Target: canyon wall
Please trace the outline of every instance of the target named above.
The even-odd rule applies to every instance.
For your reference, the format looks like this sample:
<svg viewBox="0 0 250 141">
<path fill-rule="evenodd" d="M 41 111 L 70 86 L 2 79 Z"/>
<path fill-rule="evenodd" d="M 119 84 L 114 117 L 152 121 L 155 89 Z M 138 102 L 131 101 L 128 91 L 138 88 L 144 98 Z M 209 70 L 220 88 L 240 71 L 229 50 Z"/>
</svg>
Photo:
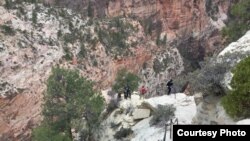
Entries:
<svg viewBox="0 0 250 141">
<path fill-rule="evenodd" d="M 46 81 L 53 66 L 58 65 L 73 69 L 78 69 L 82 75 L 96 82 L 97 89 L 104 89 L 111 86 L 119 69 L 126 68 L 131 71 L 138 74 L 149 87 L 150 93 L 153 95 L 159 92 L 159 87 L 161 87 L 160 94 L 164 94 L 162 87 L 169 78 L 174 77 L 184 71 L 183 65 L 186 60 L 197 61 L 201 60 L 207 55 L 222 47 L 219 31 L 227 18 L 227 11 L 231 1 L 215 0 L 158 0 L 154 1 L 150 0 L 92 0 L 88 1 L 84 0 L 45 0 L 46 5 L 53 4 L 70 8 L 74 10 L 79 10 L 81 16 L 75 14 L 69 10 L 56 9 L 40 6 L 37 16 L 37 23 L 33 23 L 32 12 L 35 8 L 32 4 L 19 5 L 16 9 L 7 9 L 0 5 L 0 24 L 1 28 L 0 39 L 0 109 L 0 140 L 10 140 L 14 141 L 30 139 L 31 129 L 36 126 L 42 119 L 41 112 L 43 93 L 46 92 Z M 125 42 L 129 44 L 129 48 L 123 51 L 129 53 L 126 55 L 117 55 L 111 50 L 116 50 L 116 47 L 106 46 L 102 43 L 97 31 L 95 29 L 100 29 L 105 32 L 112 33 L 116 32 L 116 28 L 106 29 L 115 17 L 124 16 L 123 21 L 127 22 L 137 29 L 130 32 Z M 163 39 L 166 34 L 166 45 L 160 46 L 156 45 L 156 41 L 158 37 Z M 96 24 L 85 18 L 81 17 L 93 14 L 94 20 L 104 19 Z M 85 57 L 79 57 L 83 43 L 87 53 Z M 67 54 L 73 54 L 73 61 L 64 59 Z M 20 9 L 23 9 L 24 13 L 20 14 Z M 74 31 L 70 31 L 72 23 Z M 84 38 L 90 37 L 89 42 Z M 104 23 L 106 17 L 108 22 Z M 59 36 L 63 33 L 63 38 Z M 64 43 L 69 39 L 69 43 Z M 5 3 L 2 0 L 0 4 Z"/>
<path fill-rule="evenodd" d="M 112 18 L 121 16 L 124 17 L 130 17 L 140 21 L 140 22 L 144 27 L 145 32 L 150 32 L 151 38 L 156 39 L 160 35 L 164 33 L 170 46 L 176 46 L 180 51 L 186 62 L 185 63 L 197 69 L 198 62 L 203 60 L 204 56 L 211 56 L 214 52 L 223 49 L 223 40 L 219 32 L 225 26 L 225 22 L 227 19 L 228 10 L 234 1 L 235 0 L 224 1 L 226 0 L 60 0 L 62 1 L 54 0 L 46 0 L 46 3 L 58 5 L 70 8 L 81 12 L 83 16 L 91 15 L 98 18 Z"/>
</svg>

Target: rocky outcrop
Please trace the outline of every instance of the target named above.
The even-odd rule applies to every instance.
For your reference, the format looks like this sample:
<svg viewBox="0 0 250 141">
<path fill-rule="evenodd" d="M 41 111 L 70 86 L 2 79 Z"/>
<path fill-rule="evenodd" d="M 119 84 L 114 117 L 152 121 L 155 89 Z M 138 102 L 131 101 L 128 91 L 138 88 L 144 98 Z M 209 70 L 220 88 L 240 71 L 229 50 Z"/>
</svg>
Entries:
<svg viewBox="0 0 250 141">
<path fill-rule="evenodd" d="M 145 99 L 144 103 L 146 103 L 152 107 L 155 109 L 157 108 L 157 105 L 172 105 L 176 108 L 175 115 L 175 120 L 177 117 L 179 125 L 180 124 L 192 124 L 192 120 L 196 113 L 196 107 L 193 96 L 188 96 L 182 93 L 176 93 L 178 94 L 173 94 L 169 96 L 168 95 L 150 98 L 151 99 Z M 158 140 L 162 140 L 164 136 L 164 127 L 156 127 L 149 124 L 152 117 L 150 117 L 142 120 L 132 127 L 132 131 L 133 129 L 135 136 L 130 140 L 134 141 L 143 140 L 149 141 Z M 170 137 L 170 133 L 168 128 L 166 134 L 167 139 L 165 140 L 170 141 Z"/>
<path fill-rule="evenodd" d="M 219 96 L 210 95 L 205 97 L 204 97 L 202 101 L 198 103 L 197 104 L 197 114 L 194 120 L 194 123 L 199 124 L 235 124 L 235 121 L 227 115 L 220 103 L 221 97 Z M 249 31 L 237 41 L 230 44 L 223 50 L 220 52 L 216 59 L 217 62 L 222 63 L 226 63 L 231 66 L 232 69 L 240 60 L 241 60 L 249 56 L 250 56 L 250 31 Z M 225 90 L 231 90 L 230 83 L 233 76 L 232 72 L 229 69 L 221 83 L 223 84 Z"/>
<path fill-rule="evenodd" d="M 138 109 L 140 106 L 142 101 L 137 94 L 132 94 L 131 99 L 123 99 L 123 96 L 122 98 L 118 105 L 118 108 L 114 110 L 111 114 L 108 115 L 107 119 L 105 119 L 102 123 L 101 128 L 105 128 L 105 130 L 102 130 L 100 131 L 98 136 L 99 136 L 98 140 L 105 140 L 103 141 L 110 140 L 116 140 L 114 137 L 115 133 L 121 130 L 122 128 L 129 129 L 139 121 L 137 120 L 140 120 L 145 118 L 147 117 L 142 117 L 139 119 L 136 118 L 139 116 L 135 115 L 139 113 L 134 114 L 135 111 L 138 111 Z M 146 114 L 148 114 L 149 110 L 147 108 Z"/>
<path fill-rule="evenodd" d="M 250 56 L 250 31 L 249 31 L 237 41 L 230 44 L 223 50 L 220 52 L 217 58 L 219 59 L 217 60 L 222 62 L 224 60 L 229 63 L 231 67 L 233 67 L 241 60 L 248 56 Z M 229 70 L 225 75 L 224 79 L 222 82 L 224 86 L 225 89 L 231 89 L 230 83 L 233 76 L 233 75 Z"/>
<path fill-rule="evenodd" d="M 171 96 L 166 95 L 158 97 L 151 98 L 144 101 L 142 104 L 144 107 L 148 107 L 153 111 L 155 111 L 156 110 L 158 105 L 174 105 L 176 108 L 175 116 L 177 117 L 180 123 L 186 124 L 190 124 L 192 123 L 191 121 L 196 112 L 195 113 L 196 106 L 194 98 L 194 96 L 188 96 L 182 93 L 178 93 L 174 94 L 169 95 Z M 187 122 L 187 120 L 191 120 Z"/>
<path fill-rule="evenodd" d="M 192 120 L 196 113 L 196 107 L 195 102 L 193 96 L 188 96 L 182 93 L 177 93 L 175 96 L 174 94 L 170 95 L 160 96 L 142 100 L 135 92 L 131 97 L 131 99 L 121 99 L 118 108 L 113 111 L 102 123 L 102 127 L 106 129 L 101 131 L 98 140 L 108 141 L 109 140 L 120 140 L 115 138 L 112 136 L 123 128 L 129 129 L 131 128 L 134 132 L 133 136 L 130 136 L 123 140 L 130 140 L 134 141 L 145 140 L 149 141 L 162 139 L 164 135 L 164 131 L 163 127 L 154 126 L 150 125 L 150 120 L 152 119 L 153 113 L 150 112 L 151 111 L 157 110 L 158 105 L 173 105 L 176 109 L 175 114 L 175 118 L 179 118 L 178 119 L 179 124 L 191 124 Z M 169 132 L 167 132 L 168 136 L 169 138 Z M 147 116 L 151 113 L 150 117 Z M 139 119 L 136 118 L 139 117 Z"/>
<path fill-rule="evenodd" d="M 197 105 L 197 113 L 194 119 L 193 120 L 193 124 L 234 124 L 235 122 L 228 116 L 223 108 L 220 104 L 220 101 L 221 97 L 217 97 L 212 95 L 210 95 L 206 97 Z"/>
<path fill-rule="evenodd" d="M 219 53 L 218 58 L 221 57 L 225 56 L 227 58 L 225 59 L 231 59 L 230 58 L 229 58 L 228 58 L 227 54 L 248 54 L 250 51 L 250 31 L 248 31 L 247 33 L 238 40 L 229 44 L 226 48 Z M 232 61 L 232 59 L 233 59 L 235 58 L 231 58 Z"/>
</svg>

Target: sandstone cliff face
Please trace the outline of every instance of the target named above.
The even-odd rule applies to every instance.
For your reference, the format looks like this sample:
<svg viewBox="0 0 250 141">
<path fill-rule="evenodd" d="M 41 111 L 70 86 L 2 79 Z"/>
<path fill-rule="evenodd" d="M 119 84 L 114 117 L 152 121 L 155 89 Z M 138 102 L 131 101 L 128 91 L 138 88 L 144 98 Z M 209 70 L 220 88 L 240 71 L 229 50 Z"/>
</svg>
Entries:
<svg viewBox="0 0 250 141">
<path fill-rule="evenodd" d="M 189 34 L 193 36 L 196 36 L 201 33 L 207 31 L 211 30 L 213 24 L 213 20 L 221 23 L 221 20 L 225 20 L 228 9 L 230 3 L 229 1 L 215 0 L 216 1 L 208 0 L 125 0 L 115 0 L 113 1 L 109 1 L 106 11 L 107 16 L 111 17 L 124 15 L 127 16 L 134 16 L 142 18 L 152 18 L 155 23 L 157 19 L 161 21 L 163 26 L 163 31 L 167 32 L 167 39 L 171 40 L 184 34 Z"/>
<path fill-rule="evenodd" d="M 40 42 L 46 42 L 48 36 L 53 36 L 52 32 L 47 36 L 43 31 L 37 31 L 30 21 L 24 21 L 16 15 L 16 11 L 7 12 L 7 10 L 0 6 L 0 11 L 1 15 L 0 22 L 1 28 L 0 39 L 0 59 L 1 65 L 0 69 L 1 73 L 1 80 L 2 84 L 0 88 L 1 93 L 0 100 L 1 109 L 0 114 L 0 140 L 28 140 L 30 136 L 30 129 L 41 120 L 40 111 L 41 113 L 42 94 L 45 89 L 44 81 L 45 82 L 53 64 L 56 63 L 63 54 L 62 49 L 52 45 L 43 44 Z M 23 7 L 28 11 L 27 16 L 31 14 L 33 6 Z M 8 29 L 10 26 L 11 31 L 4 29 L 4 27 Z M 44 35 L 40 38 L 38 34 Z M 46 24 L 44 28 L 47 26 L 54 27 Z M 8 26 L 5 24 L 9 22 Z"/>
<path fill-rule="evenodd" d="M 213 28 L 213 24 L 217 28 L 221 28 L 223 25 L 223 20 L 226 20 L 229 6 L 231 5 L 231 1 L 217 0 L 94 0 L 63 0 L 59 1 L 53 0 L 45 0 L 45 3 L 55 4 L 67 7 L 73 9 L 82 11 L 82 14 L 86 16 L 89 11 L 93 12 L 93 15 L 100 17 L 108 16 L 106 17 L 127 16 L 136 17 L 141 19 L 145 19 L 150 18 L 154 24 L 158 21 L 162 22 L 163 31 L 169 33 L 167 34 L 169 41 L 177 37 L 183 36 L 183 34 L 188 34 L 191 36 L 196 36 L 203 32 L 211 32 L 211 28 Z"/>
<path fill-rule="evenodd" d="M 202 60 L 205 56 L 209 55 L 220 48 L 221 48 L 222 39 L 218 31 L 224 26 L 224 22 L 227 18 L 228 9 L 230 5 L 230 1 L 214 0 L 216 1 L 208 0 L 125 0 L 116 0 L 112 1 L 109 1 L 106 11 L 107 16 L 110 17 L 119 16 L 138 17 L 141 19 L 148 19 L 151 21 L 153 33 L 153 37 L 156 37 L 159 32 L 166 33 L 168 42 L 176 41 L 171 46 L 177 46 L 183 56 L 187 60 L 198 61 Z"/>
<path fill-rule="evenodd" d="M 224 23 L 227 19 L 228 9 L 233 1 L 217 0 L 88 0 L 64 0 L 60 1 L 52 0 L 46 0 L 47 3 L 57 3 L 58 5 L 65 6 L 78 11 L 81 11 L 82 15 L 87 16 L 90 11 L 93 16 L 102 17 L 110 17 L 110 18 L 119 16 L 132 17 L 140 21 L 144 27 L 144 31 L 150 29 L 152 33 L 151 37 L 156 39 L 161 33 L 165 33 L 169 43 L 172 42 L 171 46 L 177 46 L 181 53 L 185 59 L 196 63 L 190 65 L 197 67 L 197 61 L 201 61 L 206 56 L 210 55 L 214 52 L 223 48 L 222 43 L 223 41 L 218 31 L 224 26 Z"/>
</svg>

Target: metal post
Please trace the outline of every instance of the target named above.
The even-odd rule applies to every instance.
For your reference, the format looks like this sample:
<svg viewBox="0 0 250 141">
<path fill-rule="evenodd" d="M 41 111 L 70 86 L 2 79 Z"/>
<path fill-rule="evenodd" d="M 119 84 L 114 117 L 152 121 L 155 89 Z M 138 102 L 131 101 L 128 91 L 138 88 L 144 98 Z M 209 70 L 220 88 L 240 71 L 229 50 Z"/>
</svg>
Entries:
<svg viewBox="0 0 250 141">
<path fill-rule="evenodd" d="M 173 87 L 175 95 L 175 100 L 176 98 L 176 89 Z"/>
<path fill-rule="evenodd" d="M 167 140 L 166 139 L 167 126 L 168 126 L 166 122 L 165 124 L 165 131 L 163 141 Z"/>
<path fill-rule="evenodd" d="M 172 126 L 173 122 L 171 118 L 170 121 L 170 140 L 172 137 L 171 133 L 172 135 Z"/>
<path fill-rule="evenodd" d="M 169 123 L 165 123 L 165 131 L 163 141 L 166 141 L 166 138 L 167 126 L 171 126 L 169 127 L 170 131 L 170 139 L 172 139 L 173 135 L 173 126 L 174 124 L 178 125 L 178 118 L 174 118 L 176 119 L 170 119 Z"/>
</svg>

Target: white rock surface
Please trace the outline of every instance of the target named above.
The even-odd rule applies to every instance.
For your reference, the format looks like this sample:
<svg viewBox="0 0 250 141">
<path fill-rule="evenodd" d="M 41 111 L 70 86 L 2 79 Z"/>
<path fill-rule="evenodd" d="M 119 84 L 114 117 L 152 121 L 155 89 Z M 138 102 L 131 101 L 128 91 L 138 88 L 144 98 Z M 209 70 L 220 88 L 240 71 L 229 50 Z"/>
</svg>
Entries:
<svg viewBox="0 0 250 141">
<path fill-rule="evenodd" d="M 237 41 L 232 43 L 222 51 L 219 54 L 219 56 L 222 56 L 226 54 L 227 53 L 234 53 L 238 52 L 241 53 L 250 51 L 250 31 L 249 31 Z"/>
<path fill-rule="evenodd" d="M 236 124 L 241 125 L 250 125 L 250 119 L 243 119 L 245 120 L 241 120 L 236 123 Z"/>
<path fill-rule="evenodd" d="M 222 51 L 219 54 L 217 58 L 218 63 L 219 62 L 223 61 L 227 63 L 233 67 L 238 63 L 245 57 L 250 56 L 250 29 L 247 33 L 238 40 L 237 41 L 230 44 Z M 229 90 L 231 90 L 232 89 L 230 85 L 231 79 L 232 81 L 233 73 L 229 72 L 228 71 L 225 75 L 224 80 L 221 82 L 224 86 L 226 88 Z M 232 56 L 237 56 L 232 58 L 228 57 L 227 54 L 236 54 Z"/>
<path fill-rule="evenodd" d="M 193 96 L 186 96 L 185 94 L 181 93 L 176 93 L 176 99 L 174 94 L 173 94 L 169 96 L 167 95 L 148 99 L 144 100 L 153 106 L 151 107 L 157 107 L 158 104 L 165 105 L 172 104 L 176 107 L 175 116 L 177 119 L 178 117 L 179 124 L 191 124 L 192 120 L 196 113 L 196 105 Z M 134 141 L 153 141 L 162 140 L 164 135 L 164 127 L 160 128 L 154 127 L 155 126 L 150 127 L 149 123 L 152 116 L 148 118 L 143 120 L 136 124 L 132 129 L 134 131 L 135 135 L 135 137 L 131 140 Z M 167 137 L 166 141 L 170 141 L 171 140 L 169 137 L 169 132 L 168 131 L 166 137 Z"/>
<path fill-rule="evenodd" d="M 187 96 L 183 93 L 179 93 L 175 95 L 173 94 L 168 96 L 168 95 L 142 100 L 139 97 L 139 95 L 133 94 L 131 98 L 126 100 L 124 99 L 120 102 L 119 107 L 118 109 L 111 113 L 111 114 L 102 124 L 105 129 L 100 136 L 101 136 L 100 140 L 104 141 L 115 140 L 113 136 L 121 127 L 126 128 L 131 128 L 134 132 L 134 134 L 130 140 L 135 141 L 156 141 L 162 139 L 164 135 L 164 127 L 156 127 L 152 126 L 152 128 L 149 123 L 152 117 L 152 116 L 144 119 L 138 122 L 136 122 L 133 118 L 133 114 L 130 114 L 126 112 L 131 110 L 135 112 L 132 113 L 139 113 L 138 110 L 140 111 L 141 109 L 137 107 L 141 107 L 142 102 L 146 102 L 156 108 L 158 104 L 165 105 L 173 104 L 176 108 L 175 115 L 176 118 L 178 118 L 180 124 L 191 124 L 192 120 L 196 113 L 196 107 L 195 103 L 194 98 L 193 96 Z M 111 124 L 119 125 L 117 129 L 113 128 L 111 128 Z M 169 138 L 169 133 L 167 133 L 167 140 L 171 140 Z M 105 91 L 102 92 L 105 94 Z"/>
<path fill-rule="evenodd" d="M 137 106 L 141 105 L 142 101 L 144 101 L 139 98 L 139 95 L 133 94 L 131 95 L 131 99 L 123 99 L 123 97 L 122 95 L 122 99 L 119 104 L 117 109 L 110 114 L 106 120 L 102 122 L 102 127 L 106 129 L 101 133 L 100 134 L 100 140 L 105 141 L 113 141 L 115 140 L 114 136 L 116 132 L 120 130 L 120 128 L 131 128 L 134 124 L 135 126 L 135 122 L 132 114 L 134 110 L 135 110 Z M 107 90 L 103 91 L 102 92 L 107 102 L 111 99 L 109 95 L 107 95 Z M 112 128 L 111 126 L 113 125 L 117 125 L 117 128 Z"/>
<path fill-rule="evenodd" d="M 132 129 L 134 131 L 135 135 L 135 137 L 130 141 L 157 141 L 161 139 L 163 139 L 164 133 L 164 128 L 161 128 L 151 127 L 150 124 L 149 124 L 152 117 L 148 117 L 150 118 L 147 118 L 141 121 L 135 125 Z M 167 137 L 169 137 L 169 132 L 167 132 Z M 166 140 L 170 140 L 169 138 Z"/>
</svg>

